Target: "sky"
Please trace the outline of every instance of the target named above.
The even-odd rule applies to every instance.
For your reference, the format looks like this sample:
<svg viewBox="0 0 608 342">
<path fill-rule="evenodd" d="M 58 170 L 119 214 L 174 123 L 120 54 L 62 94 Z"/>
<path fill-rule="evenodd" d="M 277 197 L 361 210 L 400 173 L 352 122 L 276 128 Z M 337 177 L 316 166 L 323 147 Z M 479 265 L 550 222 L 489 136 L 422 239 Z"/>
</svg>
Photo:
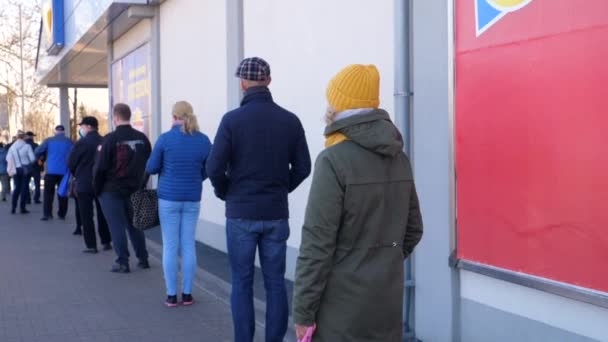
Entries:
<svg viewBox="0 0 608 342">
<path fill-rule="evenodd" d="M 91 89 L 79 88 L 78 91 L 78 102 L 85 104 L 85 107 L 95 109 L 103 113 L 107 113 L 109 106 L 108 89 Z M 73 90 L 70 90 L 70 93 L 73 94 Z"/>
</svg>

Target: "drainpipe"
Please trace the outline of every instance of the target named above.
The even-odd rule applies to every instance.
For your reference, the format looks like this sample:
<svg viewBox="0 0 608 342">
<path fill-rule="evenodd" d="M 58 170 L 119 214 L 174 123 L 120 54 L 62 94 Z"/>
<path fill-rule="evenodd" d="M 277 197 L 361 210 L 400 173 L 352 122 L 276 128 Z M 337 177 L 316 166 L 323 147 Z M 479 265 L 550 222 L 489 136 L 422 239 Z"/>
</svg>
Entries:
<svg viewBox="0 0 608 342">
<path fill-rule="evenodd" d="M 411 91 L 410 40 L 411 28 L 410 20 L 411 0 L 394 0 L 395 26 L 395 91 L 394 95 L 395 107 L 395 119 L 397 127 L 401 130 L 405 145 L 405 152 L 409 156 L 413 163 L 411 131 L 411 101 L 413 93 Z M 405 282 L 404 309 L 404 341 L 416 341 L 414 327 L 414 292 L 415 286 L 413 264 L 413 254 L 406 261 L 404 267 Z"/>
<path fill-rule="evenodd" d="M 226 0 L 227 44 L 227 108 L 232 109 L 238 107 L 242 98 L 242 92 L 240 86 L 240 82 L 235 76 L 235 72 L 239 64 L 244 57 L 244 9 L 243 0 Z"/>
</svg>

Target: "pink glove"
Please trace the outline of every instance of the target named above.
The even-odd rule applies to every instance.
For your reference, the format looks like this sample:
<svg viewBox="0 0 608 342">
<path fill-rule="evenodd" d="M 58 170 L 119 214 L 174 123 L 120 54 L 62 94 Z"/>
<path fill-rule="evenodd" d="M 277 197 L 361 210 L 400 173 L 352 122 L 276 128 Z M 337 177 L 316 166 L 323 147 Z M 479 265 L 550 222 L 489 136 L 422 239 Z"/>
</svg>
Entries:
<svg viewBox="0 0 608 342">
<path fill-rule="evenodd" d="M 301 339 L 297 341 L 299 342 L 312 342 L 312 338 L 314 333 L 316 329 L 316 325 L 315 325 L 308 328 L 307 328 L 305 336 Z"/>
</svg>

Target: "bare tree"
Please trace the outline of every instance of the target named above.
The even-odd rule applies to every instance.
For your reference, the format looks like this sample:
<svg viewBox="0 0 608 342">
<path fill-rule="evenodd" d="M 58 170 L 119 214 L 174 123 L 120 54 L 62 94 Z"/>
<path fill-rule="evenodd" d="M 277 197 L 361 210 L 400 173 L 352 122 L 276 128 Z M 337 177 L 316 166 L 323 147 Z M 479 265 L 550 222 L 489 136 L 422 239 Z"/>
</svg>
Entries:
<svg viewBox="0 0 608 342">
<path fill-rule="evenodd" d="M 77 120 L 81 120 L 84 116 L 91 116 L 95 117 L 98 121 L 99 125 L 98 132 L 102 135 L 109 133 L 109 122 L 107 113 L 103 113 L 93 108 L 88 107 L 83 103 L 81 103 L 78 108 Z"/>
<path fill-rule="evenodd" d="M 16 128 L 28 130 L 36 130 L 40 138 L 45 138 L 52 132 L 54 117 L 54 113 L 58 108 L 56 91 L 38 84 L 35 74 L 35 67 L 41 16 L 41 10 L 38 1 L 0 0 L 0 88 L 4 88 L 5 92 L 11 96 L 9 111 L 13 117 L 18 117 Z M 18 7 L 21 3 L 22 9 L 23 45 L 24 78 L 22 94 L 20 60 L 20 47 L 19 12 Z M 25 105 L 25 118 L 20 117 L 20 99 L 23 95 Z M 42 123 L 48 123 L 49 127 L 42 127 Z"/>
</svg>

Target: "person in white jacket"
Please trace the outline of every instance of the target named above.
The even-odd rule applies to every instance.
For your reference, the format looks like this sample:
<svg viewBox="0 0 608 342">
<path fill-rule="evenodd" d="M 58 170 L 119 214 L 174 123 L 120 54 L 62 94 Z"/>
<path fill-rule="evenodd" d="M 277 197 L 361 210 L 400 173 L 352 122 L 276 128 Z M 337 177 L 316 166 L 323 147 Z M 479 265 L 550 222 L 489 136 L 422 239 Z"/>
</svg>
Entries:
<svg viewBox="0 0 608 342">
<path fill-rule="evenodd" d="M 18 202 L 20 198 L 20 212 L 23 214 L 28 214 L 29 212 L 26 208 L 27 193 L 29 187 L 26 180 L 31 172 L 32 165 L 35 161 L 35 155 L 30 145 L 25 142 L 25 132 L 19 131 L 17 135 L 17 140 L 12 145 L 9 150 L 6 158 L 8 163 L 12 163 L 15 167 L 15 173 L 13 176 L 13 180 L 14 184 L 12 198 L 12 208 L 11 213 L 15 215 Z"/>
</svg>

